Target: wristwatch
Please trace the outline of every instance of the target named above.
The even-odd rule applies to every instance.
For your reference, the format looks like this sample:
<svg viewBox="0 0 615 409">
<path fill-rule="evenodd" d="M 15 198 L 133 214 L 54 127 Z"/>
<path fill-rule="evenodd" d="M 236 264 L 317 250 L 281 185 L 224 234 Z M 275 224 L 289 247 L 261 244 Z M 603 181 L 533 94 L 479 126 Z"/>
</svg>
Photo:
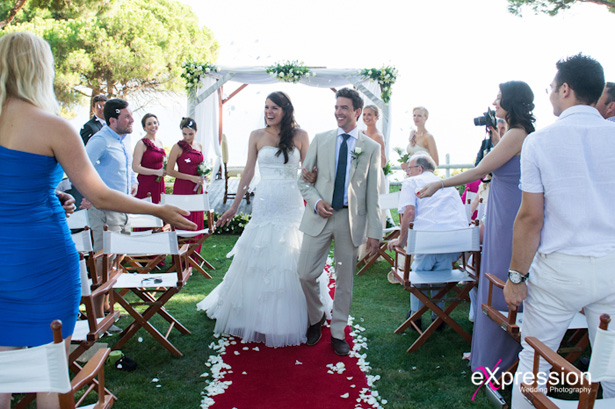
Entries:
<svg viewBox="0 0 615 409">
<path fill-rule="evenodd" d="M 509 269 L 508 273 L 508 277 L 510 281 L 514 284 L 519 284 L 524 282 L 528 279 L 529 275 L 529 271 L 527 275 L 522 274 L 518 271 L 510 269 Z"/>
</svg>

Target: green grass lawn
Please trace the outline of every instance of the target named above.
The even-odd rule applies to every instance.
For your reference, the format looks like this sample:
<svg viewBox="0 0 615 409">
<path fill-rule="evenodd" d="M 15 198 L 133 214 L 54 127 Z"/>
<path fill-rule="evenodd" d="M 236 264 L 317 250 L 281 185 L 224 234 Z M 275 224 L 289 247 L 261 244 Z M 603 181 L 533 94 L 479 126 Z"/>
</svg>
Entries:
<svg viewBox="0 0 615 409">
<path fill-rule="evenodd" d="M 405 318 L 409 305 L 409 293 L 402 290 L 402 286 L 389 284 L 386 278 L 389 267 L 386 262 L 379 262 L 364 275 L 355 277 L 353 307 L 351 312 L 356 322 L 367 329 L 363 334 L 368 341 L 367 361 L 371 363 L 372 373 L 382 375 L 375 387 L 388 403 L 383 407 L 392 409 L 413 408 L 491 408 L 482 392 L 478 394 L 475 402 L 470 399 L 477 388 L 470 382 L 470 371 L 466 361 L 461 360 L 463 352 L 469 351 L 470 345 L 449 328 L 431 337 L 417 352 L 409 355 L 405 352 L 417 335 L 409 329 L 404 335 L 393 334 L 394 330 Z M 214 340 L 213 333 L 214 322 L 208 319 L 204 312 L 197 312 L 195 305 L 220 282 L 230 263 L 225 256 L 239 236 L 217 236 L 206 240 L 201 253 L 216 267 L 211 280 L 196 274 L 191 277 L 187 286 L 167 304 L 167 310 L 176 317 L 191 331 L 192 335 L 181 335 L 175 330 L 169 339 L 185 356 L 181 358 L 174 358 L 143 329 L 123 347 L 123 352 L 138 362 L 138 370 L 129 373 L 117 370 L 110 365 L 106 365 L 106 385 L 119 398 L 114 407 L 135 409 L 166 408 L 180 409 L 200 407 L 201 394 L 207 382 L 199 375 L 206 371 L 205 363 L 211 351 L 208 346 Z M 467 331 L 471 331 L 471 324 L 467 319 L 468 305 L 462 305 L 456 313 L 456 318 Z M 154 325 L 164 333 L 168 325 L 161 320 L 154 320 Z M 131 321 L 124 316 L 117 324 L 123 328 Z M 112 345 L 115 337 L 105 337 L 105 341 Z M 156 377 L 160 382 L 151 382 Z"/>
</svg>

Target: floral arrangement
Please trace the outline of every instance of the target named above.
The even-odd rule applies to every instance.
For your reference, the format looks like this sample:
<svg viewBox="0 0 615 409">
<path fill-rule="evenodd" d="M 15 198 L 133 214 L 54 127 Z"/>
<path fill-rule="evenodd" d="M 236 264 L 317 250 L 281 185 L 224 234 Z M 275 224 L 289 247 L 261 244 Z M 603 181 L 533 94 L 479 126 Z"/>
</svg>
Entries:
<svg viewBox="0 0 615 409">
<path fill-rule="evenodd" d="M 248 214 L 241 213 L 234 216 L 231 220 L 228 225 L 216 227 L 214 234 L 222 234 L 241 235 L 245 227 L 250 220 L 251 216 Z M 222 215 L 214 212 L 214 221 L 217 221 Z M 207 228 L 208 221 L 205 218 L 205 228 Z"/>
<path fill-rule="evenodd" d="M 403 148 L 395 147 L 394 150 L 400 157 L 398 160 L 398 162 L 402 164 L 407 162 L 409 158 L 409 154 L 405 152 L 405 151 L 401 149 Z"/>
<path fill-rule="evenodd" d="M 278 63 L 271 66 L 267 67 L 266 72 L 280 81 L 296 83 L 304 77 L 314 76 L 317 75 L 313 72 L 301 62 L 294 60 L 296 61 L 287 61 L 282 63 Z"/>
<path fill-rule="evenodd" d="M 385 66 L 380 69 L 364 69 L 360 71 L 360 75 L 365 79 L 369 79 L 372 81 L 377 81 L 380 86 L 381 90 L 381 97 L 384 102 L 387 103 L 390 101 L 391 93 L 391 86 L 395 83 L 398 73 L 397 69 L 391 66 Z"/>
<path fill-rule="evenodd" d="M 205 162 L 204 161 L 200 163 L 199 164 L 197 168 L 197 173 L 203 180 L 203 184 L 198 184 L 194 189 L 195 192 L 199 187 L 202 187 L 209 174 L 212 172 L 212 169 L 206 166 Z"/>
<path fill-rule="evenodd" d="M 162 169 L 166 169 L 168 163 L 168 159 L 165 155 L 165 157 L 163 157 L 163 164 Z M 163 176 L 159 176 L 156 178 L 156 182 L 160 182 L 163 178 Z"/>
<path fill-rule="evenodd" d="M 384 175 L 387 176 L 393 173 L 392 165 L 390 161 L 387 161 L 386 165 L 383 168 Z"/>
<path fill-rule="evenodd" d="M 186 82 L 186 90 L 190 92 L 198 87 L 200 82 L 202 78 L 206 76 L 211 72 L 218 72 L 219 68 L 215 65 L 206 63 L 199 63 L 187 61 L 182 64 L 183 72 L 181 76 Z"/>
</svg>

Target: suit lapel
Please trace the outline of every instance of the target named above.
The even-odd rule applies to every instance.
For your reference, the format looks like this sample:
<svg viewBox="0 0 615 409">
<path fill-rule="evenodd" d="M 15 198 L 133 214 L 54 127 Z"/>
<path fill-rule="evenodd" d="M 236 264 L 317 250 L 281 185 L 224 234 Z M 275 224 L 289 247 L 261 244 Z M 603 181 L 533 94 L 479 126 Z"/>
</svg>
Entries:
<svg viewBox="0 0 615 409">
<path fill-rule="evenodd" d="M 363 153 L 365 151 L 364 142 L 364 138 L 363 134 L 360 130 L 358 133 L 357 143 L 356 144 L 355 151 L 357 151 L 357 149 Z M 352 159 L 351 163 L 351 167 L 349 176 L 349 180 L 352 181 L 356 168 L 357 167 L 360 155 L 355 158 L 357 159 Z"/>
<path fill-rule="evenodd" d="M 335 181 L 335 174 L 336 170 L 335 163 L 337 135 L 337 130 L 332 131 L 328 138 L 323 147 L 325 148 L 325 152 L 332 152 L 331 154 L 327 155 L 328 159 L 327 164 L 329 169 L 330 177 L 330 181 Z"/>
</svg>

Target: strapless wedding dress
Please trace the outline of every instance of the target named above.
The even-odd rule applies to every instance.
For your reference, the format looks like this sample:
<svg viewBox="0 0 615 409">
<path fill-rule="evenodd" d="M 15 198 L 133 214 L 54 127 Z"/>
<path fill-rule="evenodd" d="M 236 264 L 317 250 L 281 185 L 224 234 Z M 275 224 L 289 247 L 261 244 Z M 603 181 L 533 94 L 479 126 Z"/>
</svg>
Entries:
<svg viewBox="0 0 615 409">
<path fill-rule="evenodd" d="M 289 161 L 285 165 L 283 153 L 276 157 L 279 148 L 267 146 L 259 149 L 258 158 L 261 180 L 256 189 L 251 220 L 227 257 L 235 256 L 222 282 L 203 300 L 197 304 L 197 309 L 206 311 L 209 318 L 216 319 L 215 332 L 237 336 L 248 342 L 261 342 L 271 347 L 298 345 L 305 342 L 307 325 L 307 305 L 297 272 L 297 266 L 302 237 L 298 227 L 304 210 L 304 204 L 297 183 L 300 155 L 298 148 L 289 153 Z M 328 280 L 324 274 L 321 280 L 321 293 L 326 311 L 331 311 L 332 301 L 327 288 Z"/>
</svg>

